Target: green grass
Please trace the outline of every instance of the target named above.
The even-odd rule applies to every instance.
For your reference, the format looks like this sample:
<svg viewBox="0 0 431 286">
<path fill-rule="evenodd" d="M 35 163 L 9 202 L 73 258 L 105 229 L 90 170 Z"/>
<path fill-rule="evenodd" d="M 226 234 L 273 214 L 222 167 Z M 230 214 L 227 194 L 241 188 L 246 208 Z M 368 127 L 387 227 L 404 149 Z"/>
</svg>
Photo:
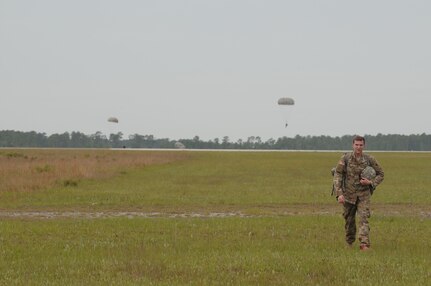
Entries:
<svg viewBox="0 0 431 286">
<path fill-rule="evenodd" d="M 39 219 L 28 215 L 15 218 L 4 216 L 0 218 L 0 285 L 430 285 L 431 272 L 431 153 L 373 153 L 385 169 L 385 180 L 372 198 L 371 237 L 372 251 L 364 253 L 345 247 L 341 208 L 330 195 L 331 181 L 330 170 L 342 153 L 329 153 L 271 152 L 267 153 L 227 152 L 189 152 L 187 159 L 160 165 L 125 168 L 114 177 L 95 179 L 82 179 L 76 184 L 58 184 L 54 187 L 27 192 L 0 192 L 0 212 L 44 211 L 117 212 L 137 211 L 144 212 L 161 212 L 160 217 L 153 218 L 131 217 L 112 217 L 95 219 L 54 217 L 50 219 Z M 215 212 L 240 212 L 251 217 L 197 218 L 169 218 L 170 213 L 189 214 L 196 213 L 204 214 Z M 47 171 L 34 173 L 43 176 Z"/>
<path fill-rule="evenodd" d="M 118 218 L 91 220 L 9 220 L 0 222 L 1 230 L 1 245 L 0 280 L 5 285 L 201 285 L 407 285 L 426 285 L 431 277 L 431 220 L 377 217 L 373 222 L 373 250 L 363 254 L 356 249 L 348 249 L 344 246 L 341 219 L 329 216 L 288 216 L 286 217 L 202 219 L 169 219 L 165 218 L 147 219 L 136 219 Z"/>
<path fill-rule="evenodd" d="M 331 185 L 330 169 L 341 156 L 336 153 L 237 153 L 207 152 L 190 154 L 190 159 L 167 164 L 122 171 L 119 176 L 105 180 L 96 179 L 90 180 L 80 180 L 78 184 L 60 184 L 55 188 L 29 192 L 0 192 L 0 209 L 9 210 L 19 209 L 36 210 L 85 210 L 89 211 L 108 210 L 132 210 L 172 212 L 218 210 L 236 210 L 246 212 L 264 212 L 268 210 L 278 212 L 287 206 L 298 205 L 306 205 L 310 208 L 333 205 L 334 199 L 329 197 Z M 386 178 L 373 197 L 373 203 L 379 204 L 409 205 L 413 204 L 424 207 L 431 205 L 431 153 L 379 153 L 375 155 L 384 167 Z"/>
</svg>

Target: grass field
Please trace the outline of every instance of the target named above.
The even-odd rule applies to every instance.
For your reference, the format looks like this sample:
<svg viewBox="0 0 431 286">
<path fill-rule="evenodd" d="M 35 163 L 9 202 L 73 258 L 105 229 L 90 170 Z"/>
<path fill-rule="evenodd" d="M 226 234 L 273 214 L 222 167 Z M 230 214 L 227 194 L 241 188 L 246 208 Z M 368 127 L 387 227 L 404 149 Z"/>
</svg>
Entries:
<svg viewBox="0 0 431 286">
<path fill-rule="evenodd" d="M 341 209 L 330 195 L 331 181 L 330 170 L 342 153 L 298 152 L 162 152 L 115 150 L 41 150 L 5 149 L 0 151 L 0 285 L 347 285 L 430 285 L 431 267 L 431 153 L 373 153 L 385 169 L 385 180 L 372 198 L 371 238 L 373 250 L 365 253 L 345 247 Z"/>
</svg>

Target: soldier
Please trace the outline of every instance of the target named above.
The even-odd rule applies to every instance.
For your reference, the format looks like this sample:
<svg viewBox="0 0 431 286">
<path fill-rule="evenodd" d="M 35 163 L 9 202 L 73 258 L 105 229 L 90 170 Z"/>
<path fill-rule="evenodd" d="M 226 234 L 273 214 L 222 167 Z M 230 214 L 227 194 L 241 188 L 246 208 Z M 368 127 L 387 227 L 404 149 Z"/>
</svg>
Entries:
<svg viewBox="0 0 431 286">
<path fill-rule="evenodd" d="M 359 234 L 360 250 L 368 250 L 370 246 L 369 234 L 370 230 L 368 219 L 370 216 L 370 198 L 374 189 L 384 180 L 384 173 L 382 168 L 373 156 L 363 153 L 365 145 L 365 138 L 361 136 L 354 136 L 352 143 L 353 152 L 343 155 L 337 165 L 335 170 L 334 181 L 335 189 L 338 203 L 343 204 L 343 216 L 345 220 L 345 226 L 346 242 L 351 247 L 356 238 L 356 224 L 355 217 L 357 212 L 359 219 Z M 367 173 L 370 169 L 376 172 L 373 174 L 363 174 L 364 169 Z"/>
</svg>

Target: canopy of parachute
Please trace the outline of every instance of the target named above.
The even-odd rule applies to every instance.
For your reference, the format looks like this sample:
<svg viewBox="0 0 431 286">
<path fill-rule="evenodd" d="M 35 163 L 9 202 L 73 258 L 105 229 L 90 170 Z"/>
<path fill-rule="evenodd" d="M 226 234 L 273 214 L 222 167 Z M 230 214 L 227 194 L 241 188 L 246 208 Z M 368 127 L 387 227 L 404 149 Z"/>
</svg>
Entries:
<svg viewBox="0 0 431 286">
<path fill-rule="evenodd" d="M 115 117 L 109 117 L 108 120 L 108 122 L 117 123 L 119 122 L 117 118 Z"/>
<path fill-rule="evenodd" d="M 294 100 L 292 98 L 286 97 L 282 97 L 284 98 L 280 98 L 278 101 L 278 105 L 294 105 Z"/>
<path fill-rule="evenodd" d="M 175 142 L 174 146 L 176 147 L 174 148 L 180 149 L 184 149 L 187 147 L 182 143 L 177 141 L 178 142 Z"/>
</svg>

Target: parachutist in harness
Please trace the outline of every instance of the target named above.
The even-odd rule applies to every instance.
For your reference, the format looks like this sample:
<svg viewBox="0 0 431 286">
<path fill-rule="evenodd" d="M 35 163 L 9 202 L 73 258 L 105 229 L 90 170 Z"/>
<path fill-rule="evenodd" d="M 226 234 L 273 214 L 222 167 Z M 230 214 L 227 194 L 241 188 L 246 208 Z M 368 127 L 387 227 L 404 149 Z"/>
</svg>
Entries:
<svg viewBox="0 0 431 286">
<path fill-rule="evenodd" d="M 290 113 L 290 109 L 292 105 L 293 107 L 295 103 L 294 99 L 286 97 L 283 97 L 279 99 L 277 103 L 278 103 L 278 105 L 283 107 L 283 109 L 282 109 L 285 116 L 286 117 L 287 117 L 288 113 Z M 288 126 L 288 124 L 287 120 L 291 120 L 289 118 L 284 118 L 285 124 L 285 128 L 289 127 Z M 285 108 L 288 106 L 289 106 L 287 109 Z"/>
</svg>

